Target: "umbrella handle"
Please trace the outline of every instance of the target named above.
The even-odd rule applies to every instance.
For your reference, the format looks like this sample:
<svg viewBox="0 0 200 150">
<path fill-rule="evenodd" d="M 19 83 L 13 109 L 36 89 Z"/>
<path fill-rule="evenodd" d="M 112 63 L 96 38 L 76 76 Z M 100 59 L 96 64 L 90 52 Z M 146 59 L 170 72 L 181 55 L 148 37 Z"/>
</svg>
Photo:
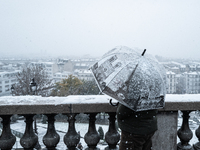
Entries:
<svg viewBox="0 0 200 150">
<path fill-rule="evenodd" d="M 109 102 L 111 106 L 117 107 L 119 103 L 118 101 L 116 104 L 114 104 L 112 103 L 112 99 L 111 98 Z"/>
<path fill-rule="evenodd" d="M 143 57 L 144 55 L 146 51 L 146 50 L 145 48 L 142 54 Z"/>
</svg>

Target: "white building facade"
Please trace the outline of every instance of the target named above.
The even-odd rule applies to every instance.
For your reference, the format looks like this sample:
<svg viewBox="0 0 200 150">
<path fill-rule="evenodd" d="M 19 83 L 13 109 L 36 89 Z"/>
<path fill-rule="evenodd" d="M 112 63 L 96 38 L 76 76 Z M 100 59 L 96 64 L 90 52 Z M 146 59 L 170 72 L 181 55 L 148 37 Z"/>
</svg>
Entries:
<svg viewBox="0 0 200 150">
<path fill-rule="evenodd" d="M 14 71 L 7 72 L 3 71 L 5 72 L 0 72 L 0 96 L 6 95 L 10 95 L 11 94 L 11 90 L 10 90 L 13 84 L 14 84 L 17 82 L 16 75 L 21 71 L 17 70 L 16 70 Z"/>
<path fill-rule="evenodd" d="M 167 73 L 166 71 L 167 77 L 167 84 L 166 82 L 167 88 L 167 92 L 168 94 L 172 94 L 176 92 L 176 74 L 174 72 L 170 71 L 168 71 Z"/>
<path fill-rule="evenodd" d="M 78 70 L 78 69 L 74 71 L 75 74 L 79 79 L 89 81 L 94 80 L 94 78 L 91 71 L 89 70 Z"/>
<path fill-rule="evenodd" d="M 58 72 L 56 73 L 55 73 L 53 78 L 54 82 L 59 82 L 63 79 L 64 79 L 68 78 L 70 74 L 73 74 L 70 72 Z"/>
<path fill-rule="evenodd" d="M 186 93 L 191 94 L 193 94 L 200 93 L 200 72 L 189 72 L 191 73 L 187 73 L 186 76 Z"/>
</svg>

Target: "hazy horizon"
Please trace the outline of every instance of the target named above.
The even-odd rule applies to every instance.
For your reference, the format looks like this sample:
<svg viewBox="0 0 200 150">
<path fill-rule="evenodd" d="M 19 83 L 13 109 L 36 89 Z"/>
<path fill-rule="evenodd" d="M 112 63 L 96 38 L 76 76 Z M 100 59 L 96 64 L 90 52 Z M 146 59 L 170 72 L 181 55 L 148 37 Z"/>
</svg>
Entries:
<svg viewBox="0 0 200 150">
<path fill-rule="evenodd" d="M 41 1 L 37 0 L 23 0 L 13 1 L 9 0 L 3 1 L 0 1 L 0 16 L 1 20 L 0 29 L 0 50 L 1 56 L 6 55 L 19 55 L 32 56 L 36 55 L 61 56 L 78 56 L 89 55 L 93 57 L 98 57 L 117 46 L 123 45 L 132 48 L 147 49 L 148 53 L 165 57 L 182 58 L 191 58 L 200 59 L 200 21 L 199 17 L 200 13 L 200 0 L 195 0 L 188 1 L 170 0 L 166 1 L 162 0 L 146 0 L 142 1 L 138 0 L 127 0 L 123 1 L 119 0 L 96 0 L 98 1 L 87 0 L 83 1 L 79 0 L 70 1 L 66 0 L 55 1 L 51 0 L 45 0 Z"/>
</svg>

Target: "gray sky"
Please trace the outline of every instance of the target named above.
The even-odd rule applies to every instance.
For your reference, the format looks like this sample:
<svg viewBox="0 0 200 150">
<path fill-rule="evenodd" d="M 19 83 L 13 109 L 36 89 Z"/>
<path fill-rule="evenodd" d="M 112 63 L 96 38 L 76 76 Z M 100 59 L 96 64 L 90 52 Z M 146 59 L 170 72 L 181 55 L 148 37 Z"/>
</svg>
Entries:
<svg viewBox="0 0 200 150">
<path fill-rule="evenodd" d="M 149 54 L 158 55 L 169 57 L 200 58 L 200 0 L 123 0 L 38 0 L 0 0 L 0 54 L 7 54 L 9 53 L 14 54 L 45 53 L 56 56 L 69 55 L 82 55 L 89 54 L 92 56 L 101 56 L 109 50 L 117 46 L 122 45 L 134 48 L 135 47 L 146 49 Z"/>
</svg>

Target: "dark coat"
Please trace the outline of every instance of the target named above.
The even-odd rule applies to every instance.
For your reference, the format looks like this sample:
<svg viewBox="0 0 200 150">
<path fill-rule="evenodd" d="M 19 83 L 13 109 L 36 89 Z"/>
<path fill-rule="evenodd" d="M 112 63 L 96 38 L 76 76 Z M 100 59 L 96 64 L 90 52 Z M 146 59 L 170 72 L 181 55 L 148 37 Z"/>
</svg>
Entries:
<svg viewBox="0 0 200 150">
<path fill-rule="evenodd" d="M 136 112 L 121 104 L 119 104 L 117 111 L 117 119 L 119 128 L 124 131 L 137 135 L 146 135 L 154 133 L 157 129 L 157 120 L 156 113 L 157 115 L 157 110 L 153 110 L 143 111 Z"/>
</svg>

